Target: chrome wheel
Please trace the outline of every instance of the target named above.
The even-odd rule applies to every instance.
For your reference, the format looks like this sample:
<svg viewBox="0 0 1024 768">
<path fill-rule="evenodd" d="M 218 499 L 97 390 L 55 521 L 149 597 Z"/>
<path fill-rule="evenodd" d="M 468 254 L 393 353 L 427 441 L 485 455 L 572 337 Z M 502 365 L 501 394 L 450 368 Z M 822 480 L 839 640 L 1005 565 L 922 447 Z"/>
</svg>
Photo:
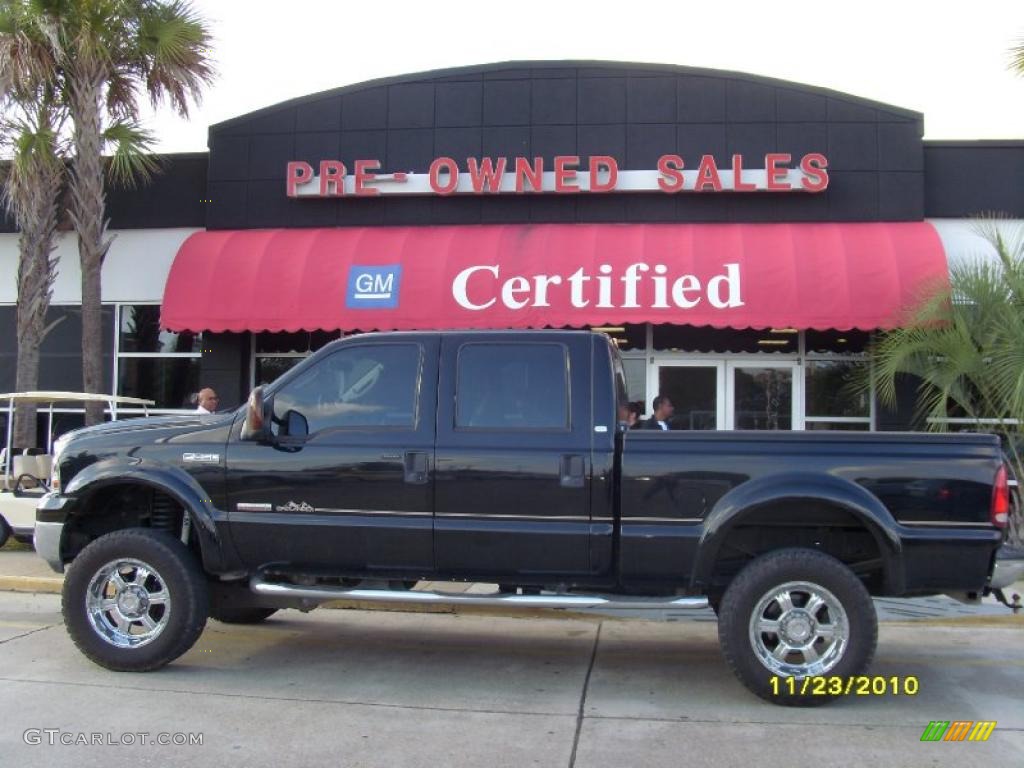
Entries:
<svg viewBox="0 0 1024 768">
<path fill-rule="evenodd" d="M 168 624 L 171 611 L 171 600 L 164 579 L 153 567 L 137 559 L 121 559 L 108 562 L 96 571 L 89 583 L 86 593 L 86 611 L 91 626 L 100 637 L 111 645 L 121 648 L 135 648 L 143 646 L 155 640 Z"/>
<path fill-rule="evenodd" d="M 776 675 L 796 677 L 820 676 L 826 674 L 838 664 L 849 644 L 850 630 L 846 613 L 841 603 L 829 590 L 810 582 L 796 581 L 785 583 L 768 591 L 758 600 L 750 618 L 749 637 L 755 655 L 763 666 Z"/>
</svg>

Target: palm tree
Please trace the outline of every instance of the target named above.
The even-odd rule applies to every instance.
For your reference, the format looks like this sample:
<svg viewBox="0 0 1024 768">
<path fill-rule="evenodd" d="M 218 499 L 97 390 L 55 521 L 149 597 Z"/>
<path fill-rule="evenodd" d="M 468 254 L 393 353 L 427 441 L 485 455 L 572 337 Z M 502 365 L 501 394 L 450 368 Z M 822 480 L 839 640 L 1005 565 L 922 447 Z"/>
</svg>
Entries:
<svg viewBox="0 0 1024 768">
<path fill-rule="evenodd" d="M 214 78 L 209 53 L 211 38 L 206 24 L 184 0 L 22 0 L 30 9 L 38 29 L 48 42 L 55 62 L 63 74 L 69 113 L 73 125 L 72 140 L 73 155 L 70 180 L 70 213 L 78 238 L 82 280 L 82 326 L 83 390 L 100 393 L 103 380 L 103 356 L 101 273 L 103 261 L 113 239 L 106 235 L 103 138 L 117 138 L 120 147 L 108 169 L 126 180 L 153 171 L 153 161 L 145 157 L 148 135 L 138 129 L 139 99 L 145 94 L 156 107 L 166 101 L 182 116 L 187 116 L 190 104 L 200 99 L 202 87 Z M 102 406 L 96 403 L 86 410 L 86 424 L 102 421 Z"/>
<path fill-rule="evenodd" d="M 1024 289 L 1024 231 L 1010 229 L 991 218 L 977 222 L 978 233 L 995 249 L 999 262 L 984 259 L 951 265 L 949 286 L 928 296 L 905 327 L 883 333 L 870 347 L 871 373 L 880 401 L 890 406 L 896 405 L 897 381 L 908 375 L 919 380 L 916 417 L 932 431 L 946 431 L 954 423 L 999 435 L 1017 479 L 1024 480 Z M 1011 522 L 1011 536 L 1018 542 L 1024 541 L 1024 521 L 1019 504 Z"/>
<path fill-rule="evenodd" d="M 46 322 L 56 271 L 55 241 L 59 216 L 59 200 L 65 178 L 64 145 L 62 130 L 66 114 L 61 101 L 60 84 L 54 78 L 55 69 L 45 41 L 31 35 L 24 25 L 20 7 L 4 7 L 0 13 L 0 95 L 4 114 L 0 121 L 0 143 L 8 160 L 3 188 L 3 202 L 20 230 L 16 317 L 17 356 L 15 389 L 19 391 L 38 389 L 40 345 L 51 328 Z M 22 405 L 14 415 L 14 445 L 30 447 L 37 445 L 35 407 Z"/>
</svg>

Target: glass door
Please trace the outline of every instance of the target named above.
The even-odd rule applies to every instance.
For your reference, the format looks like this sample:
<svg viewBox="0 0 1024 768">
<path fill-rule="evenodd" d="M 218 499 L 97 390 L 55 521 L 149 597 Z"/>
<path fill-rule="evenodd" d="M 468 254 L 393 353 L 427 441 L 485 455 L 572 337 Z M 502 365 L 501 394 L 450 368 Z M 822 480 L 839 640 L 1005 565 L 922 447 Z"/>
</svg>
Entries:
<svg viewBox="0 0 1024 768">
<path fill-rule="evenodd" d="M 674 406 L 674 415 L 670 421 L 670 428 L 677 430 L 710 430 L 723 429 L 725 421 L 724 364 L 716 361 L 688 361 L 677 363 L 659 365 L 656 386 L 648 395 L 645 412 L 650 413 L 653 397 L 659 393 L 668 396 Z"/>
<path fill-rule="evenodd" d="M 745 430 L 791 430 L 798 427 L 800 418 L 799 405 L 801 401 L 800 380 L 795 362 L 784 362 L 737 361 L 727 363 L 727 407 L 726 429 Z"/>
</svg>

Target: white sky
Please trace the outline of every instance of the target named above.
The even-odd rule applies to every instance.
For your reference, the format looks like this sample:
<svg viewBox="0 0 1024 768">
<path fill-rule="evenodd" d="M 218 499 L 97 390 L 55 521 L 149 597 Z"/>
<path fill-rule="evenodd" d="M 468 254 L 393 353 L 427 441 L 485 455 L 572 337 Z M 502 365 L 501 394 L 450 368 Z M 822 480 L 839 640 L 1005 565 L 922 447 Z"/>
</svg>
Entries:
<svg viewBox="0 0 1024 768">
<path fill-rule="evenodd" d="M 855 3 L 793 0 L 583 0 L 419 0 L 369 0 L 194 0 L 194 7 L 210 21 L 215 39 L 213 53 L 220 75 L 188 122 L 163 108 L 149 122 L 163 152 L 205 150 L 208 125 L 295 97 L 370 79 L 439 68 L 520 59 L 601 59 L 675 64 L 735 70 L 820 86 L 923 112 L 927 139 L 1024 138 L 1024 78 L 1008 72 L 1008 48 L 1024 35 L 1024 7 L 1019 0 L 974 0 L 968 3 L 945 0 L 861 0 Z"/>
</svg>

